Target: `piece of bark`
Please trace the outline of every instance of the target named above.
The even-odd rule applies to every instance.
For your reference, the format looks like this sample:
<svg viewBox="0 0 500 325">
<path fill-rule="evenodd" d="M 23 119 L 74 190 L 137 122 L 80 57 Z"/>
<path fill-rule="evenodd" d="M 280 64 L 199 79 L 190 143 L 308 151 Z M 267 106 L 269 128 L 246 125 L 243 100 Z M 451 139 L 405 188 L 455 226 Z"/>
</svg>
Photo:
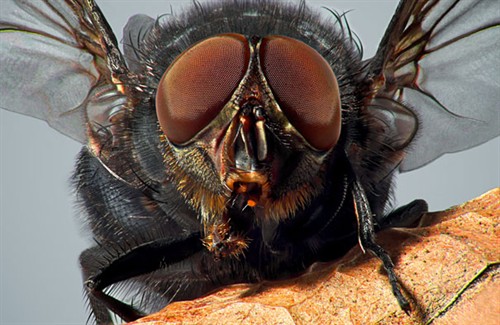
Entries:
<svg viewBox="0 0 500 325">
<path fill-rule="evenodd" d="M 257 285 L 233 285 L 208 296 L 190 301 L 172 303 L 160 312 L 143 318 L 132 324 L 427 324 L 500 324 L 500 289 L 499 272 L 500 248 L 499 231 L 500 209 L 500 188 L 496 188 L 476 199 L 442 212 L 430 213 L 423 217 L 419 228 L 386 230 L 377 235 L 377 240 L 391 255 L 396 266 L 396 271 L 412 304 L 412 312 L 408 316 L 401 310 L 392 292 L 387 278 L 378 259 L 362 253 L 359 247 L 355 247 L 341 259 L 331 263 L 318 263 L 312 266 L 305 275 L 289 280 L 262 283 Z"/>
</svg>

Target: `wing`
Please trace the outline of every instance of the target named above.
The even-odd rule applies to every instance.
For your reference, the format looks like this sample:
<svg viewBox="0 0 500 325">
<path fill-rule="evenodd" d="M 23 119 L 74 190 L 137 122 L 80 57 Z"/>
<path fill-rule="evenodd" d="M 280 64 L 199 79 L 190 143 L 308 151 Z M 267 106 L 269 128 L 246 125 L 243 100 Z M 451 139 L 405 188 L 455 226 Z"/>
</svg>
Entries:
<svg viewBox="0 0 500 325">
<path fill-rule="evenodd" d="M 460 151 L 474 146 L 500 135 L 500 13 L 497 1 L 483 0 L 414 0 L 406 1 L 402 0 L 389 26 L 376 54 L 369 62 L 369 77 L 372 81 L 371 92 L 367 97 L 367 107 L 379 110 L 384 103 L 393 116 L 402 116 L 394 108 L 414 113 L 418 121 L 418 125 L 414 132 L 407 130 L 398 132 L 403 135 L 410 134 L 413 138 L 408 148 L 407 154 L 400 167 L 400 171 L 408 171 L 424 165 L 445 153 Z"/>
<path fill-rule="evenodd" d="M 47 121 L 51 127 L 83 143 L 87 142 L 89 132 L 102 129 L 111 123 L 112 116 L 124 107 L 127 101 L 127 90 L 124 84 L 127 78 L 127 69 L 116 45 L 116 40 L 107 23 L 92 0 L 2 0 L 0 15 L 0 78 L 1 82 L 0 95 L 2 99 L 0 106 L 5 109 L 32 116 Z"/>
</svg>

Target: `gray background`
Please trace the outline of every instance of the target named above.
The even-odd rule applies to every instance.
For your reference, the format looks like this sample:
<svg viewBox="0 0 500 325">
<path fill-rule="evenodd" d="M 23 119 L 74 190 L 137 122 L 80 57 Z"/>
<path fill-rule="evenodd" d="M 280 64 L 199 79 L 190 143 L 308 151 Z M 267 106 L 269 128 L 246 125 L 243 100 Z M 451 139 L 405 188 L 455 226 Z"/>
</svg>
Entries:
<svg viewBox="0 0 500 325">
<path fill-rule="evenodd" d="M 0 110 L 0 268 L 0 324 L 85 324 L 86 314 L 83 299 L 80 273 L 77 263 L 78 254 L 90 245 L 81 231 L 68 182 L 80 145 L 51 129 L 42 121 Z M 401 175 L 397 184 L 396 198 L 400 205 L 416 198 L 427 199 L 432 210 L 442 209 L 475 197 L 494 187 L 499 186 L 500 142 L 498 138 L 481 146 L 459 154 L 448 155 L 417 171 Z M 340 12 L 353 9 L 348 15 L 351 26 L 360 37 L 366 50 L 366 58 L 372 56 L 395 8 L 397 1 L 308 1 L 315 6 L 323 5 L 335 8 Z M 99 4 L 120 39 L 121 31 L 129 16 L 135 13 L 144 13 L 153 17 L 184 5 L 188 5 L 191 1 L 110 1 L 100 0 Z"/>
</svg>

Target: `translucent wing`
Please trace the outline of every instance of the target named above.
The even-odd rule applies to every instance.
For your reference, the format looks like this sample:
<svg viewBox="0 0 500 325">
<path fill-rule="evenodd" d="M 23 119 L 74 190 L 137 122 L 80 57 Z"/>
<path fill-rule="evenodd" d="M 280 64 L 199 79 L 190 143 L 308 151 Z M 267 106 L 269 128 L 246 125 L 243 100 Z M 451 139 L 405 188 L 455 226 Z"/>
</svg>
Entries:
<svg viewBox="0 0 500 325">
<path fill-rule="evenodd" d="M 0 14 L 0 76 L 1 82 L 0 95 L 2 108 L 46 120 L 50 126 L 82 143 L 86 143 L 90 128 L 106 126 L 114 112 L 122 108 L 126 101 L 125 90 L 120 85 L 126 77 L 126 69 L 117 47 L 115 38 L 99 10 L 92 1 L 78 0 L 2 0 Z"/>
<path fill-rule="evenodd" d="M 500 134 L 500 13 L 498 1 L 485 0 L 415 0 L 401 2 L 394 16 L 375 56 L 369 63 L 369 76 L 372 80 L 372 91 L 367 100 L 368 108 L 375 107 L 379 108 L 381 102 L 391 101 L 390 106 L 403 107 L 413 112 L 418 120 L 418 127 L 401 166 L 402 171 L 412 170 L 426 164 L 445 153 L 463 150 L 484 142 Z"/>
</svg>

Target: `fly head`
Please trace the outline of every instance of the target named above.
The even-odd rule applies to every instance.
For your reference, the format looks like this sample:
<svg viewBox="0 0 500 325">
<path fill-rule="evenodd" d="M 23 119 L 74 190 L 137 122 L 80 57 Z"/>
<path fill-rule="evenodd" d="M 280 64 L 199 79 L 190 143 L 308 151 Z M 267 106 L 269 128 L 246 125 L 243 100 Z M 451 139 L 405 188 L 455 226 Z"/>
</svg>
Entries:
<svg viewBox="0 0 500 325">
<path fill-rule="evenodd" d="M 186 50 L 172 62 L 159 82 L 156 98 L 156 107 L 159 123 L 163 133 L 163 153 L 168 172 L 178 186 L 178 190 L 195 210 L 201 215 L 206 247 L 217 256 L 238 255 L 248 246 L 248 233 L 257 228 L 263 230 L 291 217 L 310 203 L 324 188 L 325 165 L 339 139 L 341 131 L 341 103 L 337 79 L 329 63 L 313 48 L 298 40 L 288 37 L 273 35 L 220 34 L 201 41 Z"/>
</svg>

